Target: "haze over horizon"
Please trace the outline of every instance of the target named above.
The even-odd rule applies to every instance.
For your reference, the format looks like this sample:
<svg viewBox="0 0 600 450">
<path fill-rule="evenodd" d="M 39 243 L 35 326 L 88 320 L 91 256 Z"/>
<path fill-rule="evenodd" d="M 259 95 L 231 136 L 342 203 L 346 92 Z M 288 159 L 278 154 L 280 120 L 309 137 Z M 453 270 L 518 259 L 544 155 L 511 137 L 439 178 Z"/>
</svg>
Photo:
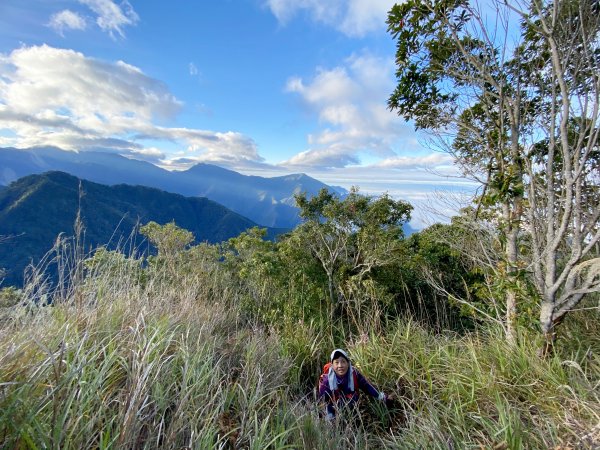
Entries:
<svg viewBox="0 0 600 450">
<path fill-rule="evenodd" d="M 449 156 L 429 149 L 412 126 L 387 109 L 387 99 L 394 87 L 394 42 L 386 31 L 386 14 L 394 2 L 386 0 L 251 0 L 212 2 L 181 6 L 159 2 L 96 0 L 4 0 L 0 7 L 0 147 L 56 146 L 68 150 L 104 150 L 143 160 L 171 170 L 182 170 L 202 161 L 248 174 L 271 176 L 302 172 L 327 183 L 349 188 L 355 184 L 368 194 L 388 193 L 416 205 L 415 223 L 426 225 L 425 205 L 435 205 L 440 216 L 456 213 L 456 205 L 434 200 L 474 190 L 474 185 L 460 177 Z"/>
</svg>

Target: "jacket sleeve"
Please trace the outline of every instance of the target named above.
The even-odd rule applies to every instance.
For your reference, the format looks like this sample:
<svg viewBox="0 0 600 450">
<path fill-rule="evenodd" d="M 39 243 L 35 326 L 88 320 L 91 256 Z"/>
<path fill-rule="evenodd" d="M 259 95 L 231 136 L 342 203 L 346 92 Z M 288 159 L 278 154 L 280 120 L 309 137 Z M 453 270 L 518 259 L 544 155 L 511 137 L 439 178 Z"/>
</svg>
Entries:
<svg viewBox="0 0 600 450">
<path fill-rule="evenodd" d="M 326 376 L 325 375 L 321 375 L 319 381 L 319 391 L 318 396 L 320 401 L 326 397 L 331 397 L 331 392 L 329 388 L 329 384 Z"/>
<path fill-rule="evenodd" d="M 371 396 L 376 398 L 379 397 L 380 393 L 358 370 L 354 369 L 356 372 L 358 384 L 358 387 L 364 392 Z"/>
<path fill-rule="evenodd" d="M 333 395 L 329 387 L 327 376 L 321 375 L 319 382 L 319 388 L 318 397 L 319 403 L 325 405 L 325 411 L 324 411 L 327 416 L 332 417 L 335 415 L 335 410 L 333 398 Z"/>
</svg>

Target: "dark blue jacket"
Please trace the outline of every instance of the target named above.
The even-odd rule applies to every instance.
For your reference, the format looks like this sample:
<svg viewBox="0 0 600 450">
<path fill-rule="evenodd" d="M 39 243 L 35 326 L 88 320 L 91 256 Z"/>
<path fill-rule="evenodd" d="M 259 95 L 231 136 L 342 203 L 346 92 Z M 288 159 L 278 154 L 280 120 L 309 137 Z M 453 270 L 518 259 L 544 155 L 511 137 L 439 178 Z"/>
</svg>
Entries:
<svg viewBox="0 0 600 450">
<path fill-rule="evenodd" d="M 351 370 L 342 378 L 336 376 L 338 387 L 333 393 L 330 387 L 328 378 L 326 374 L 321 375 L 319 383 L 319 402 L 325 402 L 327 414 L 331 417 L 335 416 L 336 408 L 343 406 L 354 406 L 358 400 L 360 390 L 371 396 L 376 398 L 379 396 L 379 392 L 355 367 L 351 366 L 352 371 L 355 373 L 354 390 L 349 389 L 349 378 Z"/>
</svg>

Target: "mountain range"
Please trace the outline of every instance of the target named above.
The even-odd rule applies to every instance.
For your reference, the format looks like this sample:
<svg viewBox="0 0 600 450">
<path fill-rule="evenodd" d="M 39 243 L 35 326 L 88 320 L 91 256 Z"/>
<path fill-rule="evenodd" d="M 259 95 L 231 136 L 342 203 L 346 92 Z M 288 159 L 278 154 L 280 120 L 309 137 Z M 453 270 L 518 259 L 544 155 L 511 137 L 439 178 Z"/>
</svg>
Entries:
<svg viewBox="0 0 600 450">
<path fill-rule="evenodd" d="M 204 197 L 217 202 L 263 226 L 285 228 L 292 228 L 299 223 L 298 211 L 295 206 L 294 195 L 300 191 L 315 196 L 323 187 L 343 196 L 347 193 L 343 188 L 329 186 L 304 174 L 295 174 L 269 178 L 243 175 L 234 171 L 208 164 L 198 164 L 185 171 L 168 171 L 147 162 L 127 158 L 117 154 L 97 151 L 75 152 L 61 150 L 53 147 L 40 147 L 27 149 L 0 148 L 0 184 L 7 185 L 11 182 L 27 175 L 43 173 L 49 171 L 62 171 L 87 180 L 106 185 L 123 184 L 147 186 L 186 196 Z"/>
<path fill-rule="evenodd" d="M 180 227 L 191 231 L 195 236 L 197 242 L 219 242 L 235 236 L 258 224 L 207 198 L 189 197 L 170 193 L 153 188 L 120 184 L 108 186 L 81 179 L 62 172 L 48 172 L 43 174 L 23 177 L 0 190 L 0 236 L 4 237 L 0 245 L 0 268 L 7 269 L 4 284 L 20 284 L 23 280 L 23 270 L 30 261 L 37 263 L 52 246 L 60 232 L 71 237 L 74 233 L 74 224 L 79 209 L 84 227 L 86 248 L 94 248 L 100 245 L 114 248 L 128 239 L 137 225 L 153 221 L 163 224 L 173 221 Z M 271 237 L 285 230 L 280 229 L 267 229 Z"/>
</svg>

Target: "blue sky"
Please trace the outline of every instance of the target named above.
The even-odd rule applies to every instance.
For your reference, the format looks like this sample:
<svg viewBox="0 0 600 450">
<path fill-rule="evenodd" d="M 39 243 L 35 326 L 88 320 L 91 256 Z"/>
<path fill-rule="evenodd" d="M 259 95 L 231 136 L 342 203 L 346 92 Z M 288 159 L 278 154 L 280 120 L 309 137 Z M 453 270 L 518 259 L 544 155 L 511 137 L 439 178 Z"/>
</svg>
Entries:
<svg viewBox="0 0 600 450">
<path fill-rule="evenodd" d="M 331 184 L 361 187 L 361 191 L 375 194 L 386 192 L 417 205 L 416 225 L 426 223 L 425 205 L 434 206 L 442 216 L 456 210 L 453 194 L 474 188 L 459 176 L 448 155 L 430 150 L 410 124 L 386 109 L 386 101 L 394 86 L 394 42 L 386 32 L 385 15 L 394 2 L 386 0 L 219 0 L 198 1 L 28 0 L 1 0 L 0 5 L 0 146 L 28 147 L 45 144 L 80 151 L 101 149 L 152 162 L 168 169 L 184 169 L 198 162 L 214 163 L 243 173 L 270 176 L 301 171 Z"/>
</svg>

